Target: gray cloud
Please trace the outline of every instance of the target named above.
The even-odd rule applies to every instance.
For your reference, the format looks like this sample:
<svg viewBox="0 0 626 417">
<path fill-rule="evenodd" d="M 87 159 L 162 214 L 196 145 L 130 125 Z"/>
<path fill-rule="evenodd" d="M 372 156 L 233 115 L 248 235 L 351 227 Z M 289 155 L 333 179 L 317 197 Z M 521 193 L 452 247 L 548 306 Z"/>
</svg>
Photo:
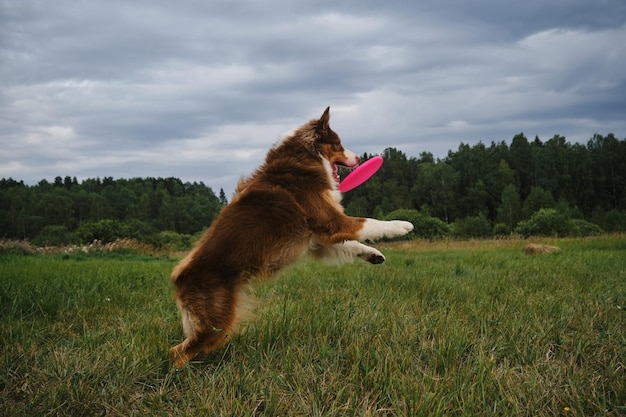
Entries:
<svg viewBox="0 0 626 417">
<path fill-rule="evenodd" d="M 607 0 L 598 5 L 576 0 L 541 2 L 533 0 L 513 5 L 491 0 L 468 2 L 453 0 L 425 2 L 318 2 L 303 5 L 277 0 L 266 2 L 179 2 L 149 1 L 74 2 L 59 0 L 52 6 L 34 0 L 6 1 L 0 5 L 0 175 L 32 182 L 61 175 L 88 177 L 174 176 L 231 192 L 239 175 L 250 173 L 262 160 L 266 150 L 280 134 L 318 116 L 326 105 L 332 105 L 332 125 L 354 152 L 379 152 L 392 145 L 415 157 L 424 150 L 441 157 L 459 144 L 507 140 L 520 132 L 546 139 L 560 133 L 570 140 L 585 141 L 597 132 L 624 136 L 626 131 L 626 50 L 626 4 L 619 0 Z"/>
</svg>

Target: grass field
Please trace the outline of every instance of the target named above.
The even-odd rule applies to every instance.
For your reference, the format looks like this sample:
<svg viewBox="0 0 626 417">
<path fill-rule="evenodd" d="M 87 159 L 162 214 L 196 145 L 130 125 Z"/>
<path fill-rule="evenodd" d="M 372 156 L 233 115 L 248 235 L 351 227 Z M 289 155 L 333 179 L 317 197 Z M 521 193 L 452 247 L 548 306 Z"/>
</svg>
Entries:
<svg viewBox="0 0 626 417">
<path fill-rule="evenodd" d="M 626 414 L 626 236 L 615 236 L 581 240 L 547 240 L 561 247 L 561 253 L 525 256 L 522 241 L 420 242 L 382 246 L 389 262 L 379 266 L 358 264 L 332 268 L 307 261 L 292 268 L 272 282 L 255 285 L 257 300 L 256 317 L 223 349 L 203 357 L 179 371 L 168 369 L 167 350 L 182 339 L 182 331 L 168 275 L 176 259 L 122 255 L 6 255 L 0 257 L 0 312 L 1 316 L 0 413 L 7 416 L 63 415 L 212 416 L 578 416 Z"/>
</svg>

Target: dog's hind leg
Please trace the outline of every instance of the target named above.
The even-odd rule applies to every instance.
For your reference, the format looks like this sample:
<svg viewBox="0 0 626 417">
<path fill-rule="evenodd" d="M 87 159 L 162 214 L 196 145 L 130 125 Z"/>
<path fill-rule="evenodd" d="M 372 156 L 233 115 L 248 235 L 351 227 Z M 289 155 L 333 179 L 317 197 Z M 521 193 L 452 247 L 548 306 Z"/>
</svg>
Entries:
<svg viewBox="0 0 626 417">
<path fill-rule="evenodd" d="M 385 261 L 384 255 L 376 249 L 363 244 L 357 241 L 352 240 L 328 246 L 321 245 L 311 251 L 313 257 L 322 261 L 327 264 L 333 265 L 342 263 L 351 262 L 355 259 L 359 259 L 374 264 L 379 264 Z"/>
<path fill-rule="evenodd" d="M 227 341 L 228 334 L 222 329 L 213 328 L 212 329 L 187 338 L 180 344 L 171 348 L 169 356 L 170 358 L 170 364 L 177 368 L 180 368 L 184 366 L 197 355 L 202 352 L 207 353 L 216 349 L 222 345 Z"/>
<path fill-rule="evenodd" d="M 171 364 L 179 369 L 200 353 L 208 353 L 222 346 L 235 331 L 237 323 L 237 305 L 238 301 L 237 292 L 229 288 L 218 288 L 212 290 L 210 294 L 196 293 L 189 297 L 178 298 L 178 304 L 182 317 L 183 327 L 186 338 L 182 343 L 171 348 L 169 356 Z"/>
</svg>

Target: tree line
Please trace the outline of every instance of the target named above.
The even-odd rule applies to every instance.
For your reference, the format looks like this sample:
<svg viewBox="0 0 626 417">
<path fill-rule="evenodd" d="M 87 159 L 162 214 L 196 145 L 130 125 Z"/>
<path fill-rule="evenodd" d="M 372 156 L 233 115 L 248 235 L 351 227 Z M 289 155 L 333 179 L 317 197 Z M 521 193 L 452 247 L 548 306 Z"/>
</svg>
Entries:
<svg viewBox="0 0 626 417">
<path fill-rule="evenodd" d="M 9 239 L 30 240 L 39 245 L 60 245 L 76 243 L 87 243 L 96 240 L 107 242 L 122 238 L 132 238 L 154 244 L 170 243 L 181 244 L 181 237 L 188 236 L 185 240 L 189 242 L 190 236 L 208 227 L 227 201 L 224 191 L 220 190 L 219 197 L 202 182 L 183 182 L 176 178 L 147 178 L 115 179 L 111 177 L 87 179 L 79 183 L 76 178 L 56 177 L 52 183 L 44 179 L 32 187 L 10 178 L 0 180 L 0 236 Z"/>
<path fill-rule="evenodd" d="M 528 221 L 541 209 L 552 210 L 565 219 L 575 219 L 592 223 L 607 231 L 626 231 L 626 140 L 619 140 L 612 134 L 605 136 L 596 134 L 585 144 L 571 143 L 559 134 L 544 142 L 538 137 L 530 141 L 521 133 L 514 137 L 509 145 L 505 141 L 493 142 L 488 146 L 481 142 L 471 146 L 462 142 L 456 151 L 449 151 L 446 157 L 436 160 L 430 152 L 422 152 L 418 158 L 409 158 L 402 152 L 391 147 L 383 152 L 384 163 L 378 172 L 364 184 L 345 194 L 343 202 L 347 213 L 354 215 L 370 215 L 381 217 L 396 209 L 414 210 L 450 225 L 456 225 L 456 231 L 461 235 L 483 235 L 512 233 L 522 222 Z M 467 223 L 481 224 L 481 230 L 462 232 Z M 373 156 L 365 154 L 364 159 Z"/>
<path fill-rule="evenodd" d="M 365 183 L 344 195 L 344 204 L 347 214 L 380 218 L 403 217 L 419 225 L 414 234 L 429 237 L 444 235 L 475 236 L 516 233 L 576 234 L 574 229 L 595 232 L 626 231 L 626 140 L 619 140 L 612 134 L 605 136 L 596 134 L 585 144 L 571 143 L 559 134 L 544 142 L 537 137 L 529 141 L 521 132 L 510 141 L 493 142 L 488 146 L 480 142 L 472 146 L 462 143 L 456 151 L 449 151 L 446 157 L 435 159 L 431 153 L 423 152 L 417 157 L 409 157 L 397 148 L 387 148 L 382 155 L 385 161 L 380 170 Z M 127 237 L 155 244 L 189 245 L 193 236 L 208 227 L 227 202 L 223 189 L 217 194 L 202 182 L 188 183 L 176 178 L 88 179 L 81 181 L 67 177 L 56 177 L 52 183 L 44 179 L 32 187 L 11 178 L 0 180 L 0 237 L 7 239 L 24 239 L 40 245 L 59 245 L 100 240 L 105 242 Z M 363 160 L 373 156 L 365 153 Z"/>
</svg>

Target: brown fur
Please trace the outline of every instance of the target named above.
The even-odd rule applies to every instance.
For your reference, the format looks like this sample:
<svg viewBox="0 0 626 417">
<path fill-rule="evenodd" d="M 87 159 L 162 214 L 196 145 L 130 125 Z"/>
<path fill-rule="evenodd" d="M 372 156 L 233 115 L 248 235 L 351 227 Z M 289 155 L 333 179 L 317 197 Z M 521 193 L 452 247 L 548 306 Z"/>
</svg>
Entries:
<svg viewBox="0 0 626 417">
<path fill-rule="evenodd" d="M 181 312 L 186 339 L 170 350 L 170 361 L 177 367 L 182 367 L 200 352 L 209 352 L 218 348 L 235 332 L 245 302 L 247 283 L 253 278 L 269 278 L 308 252 L 322 259 L 330 250 L 330 246 L 357 239 L 366 219 L 347 217 L 335 195 L 336 186 L 321 158 L 320 153 L 332 164 L 346 164 L 346 157 L 338 136 L 328 126 L 329 112 L 328 107 L 319 120 L 313 119 L 268 152 L 265 162 L 251 177 L 240 181 L 237 194 L 231 203 L 225 207 L 189 255 L 176 266 L 171 275 L 178 307 Z M 379 252 L 365 252 L 355 255 L 373 263 L 383 262 L 384 258 Z"/>
</svg>

